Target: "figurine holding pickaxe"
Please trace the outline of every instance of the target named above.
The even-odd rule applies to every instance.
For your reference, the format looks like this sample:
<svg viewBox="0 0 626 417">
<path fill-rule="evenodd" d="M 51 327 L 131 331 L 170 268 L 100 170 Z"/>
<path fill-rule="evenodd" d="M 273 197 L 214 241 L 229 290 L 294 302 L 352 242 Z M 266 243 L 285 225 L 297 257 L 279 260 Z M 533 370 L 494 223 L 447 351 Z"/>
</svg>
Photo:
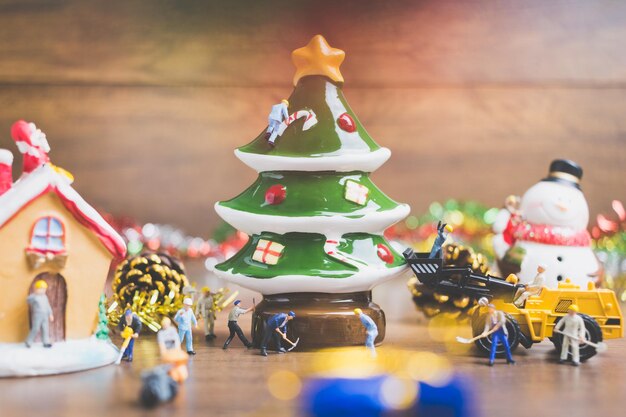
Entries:
<svg viewBox="0 0 626 417">
<path fill-rule="evenodd" d="M 287 338 L 287 323 L 295 318 L 295 313 L 291 310 L 288 314 L 282 313 L 275 314 L 268 319 L 265 326 L 261 347 L 261 356 L 267 356 L 267 345 L 271 339 L 273 339 L 278 353 L 286 353 L 296 347 L 299 341 L 299 337 L 294 343 Z M 281 339 L 287 341 L 292 347 L 288 349 L 283 348 L 281 344 Z"/>
<path fill-rule="evenodd" d="M 488 312 L 485 318 L 485 324 L 484 331 L 479 335 L 471 339 L 465 339 L 457 336 L 457 341 L 464 343 L 471 343 L 479 339 L 491 336 L 491 348 L 489 362 L 489 366 L 493 366 L 495 359 L 497 347 L 500 343 L 504 346 L 508 365 L 509 364 L 515 364 L 515 361 L 512 356 L 508 339 L 508 331 L 506 327 L 506 316 L 502 311 L 498 311 L 493 304 L 488 303 L 487 298 L 481 298 L 478 303 L 479 305 L 488 307 Z"/>
</svg>

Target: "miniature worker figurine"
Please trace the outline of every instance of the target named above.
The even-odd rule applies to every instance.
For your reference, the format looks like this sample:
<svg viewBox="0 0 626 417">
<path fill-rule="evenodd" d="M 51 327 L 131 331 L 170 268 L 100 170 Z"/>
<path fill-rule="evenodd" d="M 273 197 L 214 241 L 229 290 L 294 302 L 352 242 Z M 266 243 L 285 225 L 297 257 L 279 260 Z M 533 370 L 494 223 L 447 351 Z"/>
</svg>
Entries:
<svg viewBox="0 0 626 417">
<path fill-rule="evenodd" d="M 295 313 L 291 310 L 288 314 L 282 313 L 275 314 L 268 319 L 265 326 L 261 345 L 261 356 L 267 356 L 267 345 L 272 338 L 275 342 L 277 353 L 284 353 L 288 351 L 281 346 L 281 339 L 287 339 L 287 323 L 291 320 L 295 318 Z"/>
<path fill-rule="evenodd" d="M 512 357 L 510 347 L 508 340 L 508 332 L 506 326 L 506 318 L 503 312 L 497 310 L 493 304 L 488 304 L 488 313 L 485 322 L 484 330 L 480 337 L 486 337 L 490 334 L 492 338 L 491 350 L 490 353 L 489 366 L 493 366 L 495 359 L 497 346 L 500 342 L 505 348 L 507 363 L 512 364 L 516 364 Z"/>
<path fill-rule="evenodd" d="M 378 335 L 378 329 L 373 319 L 367 315 L 363 313 L 362 309 L 356 308 L 354 312 L 360 319 L 363 325 L 366 329 L 366 337 L 365 346 L 370 350 L 372 357 L 376 357 L 376 351 L 374 343 L 375 340 Z"/>
<path fill-rule="evenodd" d="M 579 343 L 586 343 L 585 334 L 585 326 L 582 317 L 578 314 L 579 310 L 578 306 L 575 304 L 571 304 L 568 308 L 567 314 L 558 322 L 553 331 L 563 334 L 563 338 L 560 358 L 559 363 L 564 363 L 568 357 L 569 350 L 571 347 L 572 361 L 572 366 L 579 366 L 580 362 L 579 347 Z"/>
<path fill-rule="evenodd" d="M 282 99 L 280 103 L 272 106 L 268 119 L 268 126 L 265 137 L 270 145 L 273 146 L 278 135 L 278 130 L 279 126 L 283 121 L 289 117 L 288 109 L 289 103 L 286 99 Z"/>
<path fill-rule="evenodd" d="M 216 338 L 214 331 L 215 313 L 214 296 L 209 287 L 202 287 L 202 294 L 196 305 L 196 315 L 202 317 L 204 324 L 204 332 L 206 341 Z"/>
<path fill-rule="evenodd" d="M 157 336 L 157 340 L 161 356 L 169 350 L 173 350 L 180 349 L 181 341 L 177 329 L 173 326 L 171 321 L 169 317 L 164 317 L 161 322 L 161 330 L 158 331 Z"/>
<path fill-rule="evenodd" d="M 245 314 L 253 310 L 254 306 L 247 309 L 240 307 L 241 300 L 235 300 L 233 309 L 230 312 L 228 318 L 228 326 L 230 334 L 224 344 L 223 349 L 227 349 L 236 334 L 244 345 L 248 348 L 252 348 L 252 344 L 248 341 L 238 323 L 238 317 L 243 314 Z"/>
<path fill-rule="evenodd" d="M 181 344 L 184 340 L 186 344 L 186 350 L 188 354 L 193 355 L 197 354 L 193 349 L 193 345 L 192 324 L 197 329 L 197 320 L 192 309 L 193 302 L 191 298 L 185 298 L 183 301 L 183 307 L 175 314 L 174 320 L 178 326 L 178 330 Z"/>
<path fill-rule="evenodd" d="M 119 331 L 123 331 L 126 327 L 130 327 L 133 331 L 133 333 L 128 345 L 123 354 L 122 359 L 132 363 L 133 358 L 134 344 L 135 340 L 139 337 L 139 334 L 142 328 L 142 324 L 140 318 L 134 313 L 129 309 L 127 309 L 124 314 L 124 317 L 120 321 L 117 327 Z"/>
<path fill-rule="evenodd" d="M 37 280 L 34 285 L 35 291 L 27 297 L 27 302 L 31 310 L 31 328 L 29 333 L 25 342 L 26 346 L 30 348 L 36 336 L 40 332 L 44 347 L 49 349 L 52 345 L 49 336 L 49 323 L 54 321 L 54 318 L 50 304 L 46 293 L 48 285 L 44 280 Z"/>
<path fill-rule="evenodd" d="M 533 295 L 538 295 L 541 291 L 544 284 L 545 278 L 544 273 L 546 269 L 545 265 L 539 264 L 537 267 L 537 273 L 535 277 L 531 283 L 525 285 L 524 290 L 518 297 L 516 293 L 516 299 L 513 303 L 518 307 L 522 307 L 528 298 Z"/>
<path fill-rule="evenodd" d="M 168 317 L 164 317 L 161 323 L 161 329 L 157 334 L 157 341 L 159 346 L 160 354 L 162 361 L 170 366 L 169 374 L 176 382 L 181 383 L 185 381 L 188 377 L 188 371 L 187 364 L 189 356 L 180 349 L 181 342 L 177 331 Z"/>
<path fill-rule="evenodd" d="M 444 223 L 439 222 L 437 226 L 437 235 L 434 242 L 430 253 L 428 258 L 434 259 L 442 257 L 442 247 L 445 242 L 447 238 L 446 232 L 450 233 L 454 230 L 451 226 Z"/>
</svg>

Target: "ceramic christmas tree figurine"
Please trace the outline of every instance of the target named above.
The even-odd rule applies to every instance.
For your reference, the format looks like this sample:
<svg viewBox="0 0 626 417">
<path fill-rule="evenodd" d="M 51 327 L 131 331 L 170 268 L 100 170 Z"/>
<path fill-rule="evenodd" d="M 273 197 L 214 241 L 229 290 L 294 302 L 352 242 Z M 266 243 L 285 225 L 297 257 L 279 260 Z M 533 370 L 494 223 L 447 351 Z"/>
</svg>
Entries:
<svg viewBox="0 0 626 417">
<path fill-rule="evenodd" d="M 383 312 L 371 300 L 371 288 L 401 273 L 406 266 L 402 256 L 381 236 L 384 229 L 405 217 L 410 207 L 392 200 L 374 185 L 368 176 L 389 158 L 390 150 L 379 146 L 367 133 L 343 96 L 343 79 L 339 67 L 344 58 L 344 52 L 329 46 L 321 35 L 316 35 L 307 46 L 293 51 L 292 59 L 296 67 L 293 93 L 281 104 L 288 105 L 286 115 L 268 136 L 265 129 L 256 139 L 235 151 L 237 157 L 260 174 L 255 183 L 237 197 L 215 204 L 218 214 L 236 228 L 250 235 L 250 240 L 239 253 L 216 267 L 217 274 L 230 281 L 263 294 L 265 300 L 256 308 L 253 323 L 253 337 L 258 346 L 261 329 L 256 328 L 273 314 L 283 311 L 294 311 L 297 316 L 290 328 L 294 335 L 301 338 L 303 347 L 361 344 L 364 337 L 360 321 L 353 313 L 354 308 L 360 308 L 377 323 L 379 331 L 378 342 L 384 338 L 385 321 Z"/>
<path fill-rule="evenodd" d="M 509 197 L 494 224 L 494 248 L 502 274 L 516 273 L 522 283 L 529 283 L 536 275 L 538 266 L 542 265 L 545 270 L 544 286 L 556 288 L 559 282 L 570 279 L 572 283 L 586 288 L 589 281 L 597 281 L 601 274 L 601 267 L 591 247 L 591 239 L 587 229 L 589 214 L 588 206 L 580 186 L 583 171 L 581 167 L 572 161 L 558 159 L 551 163 L 548 176 L 527 190 L 521 199 L 516 197 Z"/>
</svg>

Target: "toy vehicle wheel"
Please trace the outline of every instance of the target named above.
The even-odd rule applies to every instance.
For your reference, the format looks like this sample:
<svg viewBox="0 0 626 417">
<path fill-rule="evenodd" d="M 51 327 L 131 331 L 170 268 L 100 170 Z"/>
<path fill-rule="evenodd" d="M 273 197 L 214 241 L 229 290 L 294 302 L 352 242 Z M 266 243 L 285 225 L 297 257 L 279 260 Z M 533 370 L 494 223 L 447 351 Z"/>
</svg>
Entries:
<svg viewBox="0 0 626 417">
<path fill-rule="evenodd" d="M 585 327 L 585 339 L 597 344 L 603 340 L 601 328 L 595 319 L 585 314 L 578 314 L 582 317 Z M 594 356 L 597 352 L 595 348 L 587 344 L 580 344 L 579 347 L 580 360 L 584 361 Z M 563 334 L 555 333 L 551 339 L 558 353 L 560 353 L 563 339 Z M 571 354 L 568 354 L 568 359 L 571 359 Z M 556 325 L 560 319 L 555 322 Z"/>
<path fill-rule="evenodd" d="M 505 314 L 509 345 L 512 353 L 517 348 L 520 343 L 520 339 L 521 331 L 518 323 L 510 314 Z M 473 335 L 476 336 L 480 335 L 484 329 L 486 316 L 477 310 L 474 314 L 472 320 L 472 325 Z M 486 355 L 490 354 L 492 342 L 492 336 L 487 336 L 487 337 L 476 340 L 475 343 L 479 350 L 481 352 Z M 505 357 L 505 349 L 503 345 L 499 344 L 496 349 L 496 357 Z"/>
</svg>

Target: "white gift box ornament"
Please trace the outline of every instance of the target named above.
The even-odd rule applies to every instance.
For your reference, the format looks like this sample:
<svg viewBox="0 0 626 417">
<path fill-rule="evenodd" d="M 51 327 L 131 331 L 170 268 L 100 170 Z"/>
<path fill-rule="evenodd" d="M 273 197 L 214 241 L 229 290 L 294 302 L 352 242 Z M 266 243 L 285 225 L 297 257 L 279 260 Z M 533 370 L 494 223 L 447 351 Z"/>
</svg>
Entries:
<svg viewBox="0 0 626 417">
<path fill-rule="evenodd" d="M 367 201 L 369 193 L 369 189 L 365 186 L 351 180 L 346 181 L 344 198 L 347 200 L 361 205 L 365 205 Z"/>
<path fill-rule="evenodd" d="M 271 241 L 264 239 L 260 239 L 253 254 L 252 259 L 258 262 L 270 265 L 276 265 L 278 261 L 281 256 L 284 249 L 284 245 Z"/>
</svg>

